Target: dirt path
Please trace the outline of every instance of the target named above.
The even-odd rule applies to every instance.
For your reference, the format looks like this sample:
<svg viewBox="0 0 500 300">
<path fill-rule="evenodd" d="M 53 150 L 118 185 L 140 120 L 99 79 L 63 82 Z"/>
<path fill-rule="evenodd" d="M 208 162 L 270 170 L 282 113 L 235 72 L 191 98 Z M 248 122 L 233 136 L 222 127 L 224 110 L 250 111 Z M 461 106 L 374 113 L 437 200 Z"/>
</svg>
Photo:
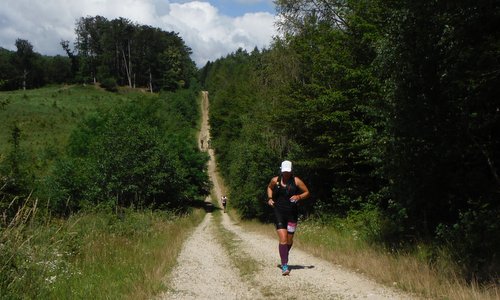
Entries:
<svg viewBox="0 0 500 300">
<path fill-rule="evenodd" d="M 227 214 L 222 214 L 222 227 L 232 233 L 238 243 L 237 251 L 252 260 L 258 265 L 251 277 L 241 277 L 239 272 L 226 249 L 215 236 L 215 232 L 217 225 L 212 214 L 207 214 L 203 221 L 186 242 L 178 260 L 178 265 L 171 275 L 169 286 L 173 288 L 162 296 L 163 299 L 354 299 L 358 298 L 375 299 L 411 299 L 411 297 L 387 287 L 382 286 L 359 275 L 320 259 L 294 248 L 290 254 L 290 263 L 291 271 L 290 276 L 282 276 L 278 266 L 279 260 L 277 239 L 270 239 L 261 235 L 244 231 L 230 219 Z M 216 173 L 216 166 L 212 149 L 207 148 L 207 142 L 210 137 L 208 123 L 208 92 L 203 92 L 202 106 L 203 110 L 202 128 L 199 137 L 200 148 L 208 151 L 210 158 L 208 168 L 210 177 L 214 185 L 214 194 L 220 199 L 223 187 Z"/>
</svg>

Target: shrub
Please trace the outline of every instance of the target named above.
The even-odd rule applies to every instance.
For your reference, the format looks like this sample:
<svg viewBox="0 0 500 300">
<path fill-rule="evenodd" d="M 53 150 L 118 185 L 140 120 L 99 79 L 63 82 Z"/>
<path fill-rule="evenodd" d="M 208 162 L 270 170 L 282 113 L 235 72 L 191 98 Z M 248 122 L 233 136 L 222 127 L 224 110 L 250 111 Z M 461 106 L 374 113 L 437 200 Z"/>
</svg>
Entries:
<svg viewBox="0 0 500 300">
<path fill-rule="evenodd" d="M 88 203 L 92 205 L 103 203 L 111 203 L 122 206 L 149 207 L 184 210 L 188 202 L 208 192 L 208 178 L 204 172 L 207 156 L 196 150 L 195 139 L 186 138 L 187 133 L 172 132 L 178 128 L 168 129 L 166 120 L 161 118 L 162 102 L 157 100 L 135 101 L 120 108 L 89 117 L 76 129 L 70 138 L 67 157 L 60 160 L 54 171 L 52 181 L 52 195 L 55 200 L 55 207 L 59 212 L 74 209 L 79 209 Z M 69 207 L 64 206 L 68 201 Z"/>
<path fill-rule="evenodd" d="M 106 90 L 112 92 L 117 92 L 118 90 L 116 79 L 115 79 L 111 77 L 108 77 L 101 80 L 100 86 Z"/>
</svg>

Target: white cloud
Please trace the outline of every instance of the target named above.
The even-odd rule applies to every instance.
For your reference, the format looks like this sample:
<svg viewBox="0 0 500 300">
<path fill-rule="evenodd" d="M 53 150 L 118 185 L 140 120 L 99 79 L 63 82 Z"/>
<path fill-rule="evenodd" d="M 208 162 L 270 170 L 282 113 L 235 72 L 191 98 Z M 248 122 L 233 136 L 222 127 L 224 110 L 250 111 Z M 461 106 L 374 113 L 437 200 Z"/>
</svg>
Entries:
<svg viewBox="0 0 500 300">
<path fill-rule="evenodd" d="M 36 52 L 49 55 L 64 54 L 60 44 L 61 40 L 75 41 L 74 29 L 76 20 L 82 17 L 100 15 L 110 19 L 123 17 L 137 23 L 158 27 L 164 30 L 178 32 L 180 36 L 193 51 L 192 59 L 201 67 L 209 60 L 214 60 L 236 50 L 240 47 L 250 51 L 256 46 L 260 48 L 268 46 L 275 32 L 273 15 L 269 13 L 249 13 L 235 18 L 222 15 L 217 8 L 207 2 L 194 1 L 179 3 L 170 3 L 166 0 L 23 0 L 4 0 L 0 14 L 0 46 L 15 51 L 15 40 L 19 38 L 26 39 L 32 43 Z"/>
<path fill-rule="evenodd" d="M 217 9 L 206 2 L 200 2 L 195 1 L 182 4 L 172 4 L 170 13 L 162 17 L 162 22 L 168 27 L 174 28 L 193 50 L 193 59 L 199 64 L 208 60 L 213 60 L 241 48 L 251 51 L 256 46 L 260 48 L 267 47 L 272 38 L 275 33 L 274 28 L 274 16 L 268 13 L 254 13 L 246 14 L 242 17 L 232 18 L 220 15 Z"/>
</svg>

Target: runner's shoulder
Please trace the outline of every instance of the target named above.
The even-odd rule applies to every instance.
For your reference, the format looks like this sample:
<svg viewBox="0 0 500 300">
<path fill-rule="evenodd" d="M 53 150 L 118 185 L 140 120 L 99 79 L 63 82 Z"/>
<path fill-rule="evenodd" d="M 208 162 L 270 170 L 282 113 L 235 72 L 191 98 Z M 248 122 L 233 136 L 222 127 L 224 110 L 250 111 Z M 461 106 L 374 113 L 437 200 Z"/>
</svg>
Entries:
<svg viewBox="0 0 500 300">
<path fill-rule="evenodd" d="M 278 180 L 278 176 L 274 176 L 276 177 L 272 177 L 270 181 L 269 186 L 272 187 L 277 184 Z"/>
</svg>

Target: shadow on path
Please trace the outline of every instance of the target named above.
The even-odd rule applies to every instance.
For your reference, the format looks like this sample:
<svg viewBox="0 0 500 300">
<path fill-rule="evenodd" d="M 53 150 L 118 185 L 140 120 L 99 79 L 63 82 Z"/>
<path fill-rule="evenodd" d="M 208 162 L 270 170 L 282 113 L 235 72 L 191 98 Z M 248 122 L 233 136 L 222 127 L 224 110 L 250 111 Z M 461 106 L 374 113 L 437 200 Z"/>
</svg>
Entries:
<svg viewBox="0 0 500 300">
<path fill-rule="evenodd" d="M 216 210 L 220 210 L 222 209 L 216 206 L 212 203 L 208 202 L 196 201 L 191 201 L 189 204 L 190 207 L 197 208 L 203 208 L 207 213 L 211 213 Z"/>
<path fill-rule="evenodd" d="M 294 265 L 289 264 L 288 266 L 290 270 L 308 269 L 312 269 L 316 267 L 313 265 L 306 266 L 302 265 Z M 277 266 L 280 270 L 281 268 L 281 264 L 278 264 Z"/>
</svg>

